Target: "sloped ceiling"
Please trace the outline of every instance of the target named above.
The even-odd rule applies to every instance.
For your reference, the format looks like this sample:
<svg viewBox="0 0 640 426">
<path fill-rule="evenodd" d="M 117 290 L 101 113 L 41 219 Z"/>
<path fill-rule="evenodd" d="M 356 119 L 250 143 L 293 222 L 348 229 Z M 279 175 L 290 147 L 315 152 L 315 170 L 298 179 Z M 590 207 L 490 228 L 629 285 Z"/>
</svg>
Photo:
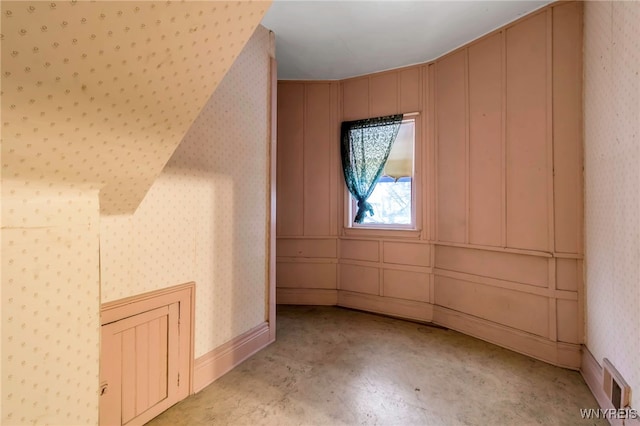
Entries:
<svg viewBox="0 0 640 426">
<path fill-rule="evenodd" d="M 342 79 L 404 66 L 430 61 L 460 46 L 547 4 L 552 0 L 402 1 L 297 1 L 275 0 L 261 23 L 275 32 L 276 37 L 279 79 L 326 80 Z"/>
<path fill-rule="evenodd" d="M 61 2 L 3 2 L 1 36 L 2 76 L 2 178 L 28 184 L 60 184 L 100 188 L 101 211 L 105 214 L 129 213 L 134 211 L 200 111 L 244 46 L 270 5 L 270 1 L 152 2 L 148 1 L 100 2 L 65 1 Z"/>
</svg>

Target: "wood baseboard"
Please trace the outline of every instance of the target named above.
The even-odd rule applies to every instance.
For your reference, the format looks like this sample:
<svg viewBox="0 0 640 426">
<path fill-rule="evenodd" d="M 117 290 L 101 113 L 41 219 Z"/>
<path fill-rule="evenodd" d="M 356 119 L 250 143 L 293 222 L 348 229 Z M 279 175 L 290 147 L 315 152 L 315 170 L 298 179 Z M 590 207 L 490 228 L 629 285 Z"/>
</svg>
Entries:
<svg viewBox="0 0 640 426">
<path fill-rule="evenodd" d="M 594 357 L 585 345 L 582 345 L 582 351 L 580 372 L 591 392 L 595 398 L 600 408 L 605 409 L 614 409 L 613 405 L 607 397 L 603 388 L 603 371 L 601 366 Z M 640 418 L 634 419 L 608 419 L 610 424 L 614 426 L 640 426 Z"/>
<path fill-rule="evenodd" d="M 246 332 L 195 360 L 194 369 L 194 376 L 193 389 L 195 393 L 200 391 L 257 352 L 267 346 L 275 340 L 270 338 L 269 323 L 265 322 Z"/>
<path fill-rule="evenodd" d="M 341 290 L 338 293 L 338 298 L 337 305 L 339 306 L 388 315 L 403 318 L 427 322 L 431 322 L 433 317 L 433 305 L 428 303 L 366 294 Z"/>
<path fill-rule="evenodd" d="M 533 335 L 513 328 L 439 306 L 434 306 L 433 322 L 441 325 L 495 344 L 554 365 L 576 370 L 580 369 L 580 345 L 560 342 L 554 342 L 542 337 Z"/>
<path fill-rule="evenodd" d="M 276 288 L 276 303 L 279 304 L 306 305 L 318 305 L 333 306 L 337 305 L 338 297 L 338 292 L 334 289 L 305 289 L 283 288 Z"/>
</svg>

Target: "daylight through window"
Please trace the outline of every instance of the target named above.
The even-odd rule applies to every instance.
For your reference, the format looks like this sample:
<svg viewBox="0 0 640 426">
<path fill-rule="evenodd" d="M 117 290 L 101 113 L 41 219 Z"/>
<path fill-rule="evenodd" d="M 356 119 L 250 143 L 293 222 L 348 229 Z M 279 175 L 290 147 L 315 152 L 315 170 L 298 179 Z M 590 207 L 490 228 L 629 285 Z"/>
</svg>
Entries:
<svg viewBox="0 0 640 426">
<path fill-rule="evenodd" d="M 407 228 L 411 229 L 415 227 L 414 184 L 414 157 L 415 135 L 415 118 L 411 117 L 403 120 L 401 124 L 396 138 L 393 144 L 383 172 L 374 189 L 367 201 L 373 207 L 374 215 L 366 215 L 361 224 L 354 224 L 353 219 L 357 210 L 356 202 L 351 195 L 350 218 L 349 222 L 355 227 L 374 227 Z"/>
</svg>

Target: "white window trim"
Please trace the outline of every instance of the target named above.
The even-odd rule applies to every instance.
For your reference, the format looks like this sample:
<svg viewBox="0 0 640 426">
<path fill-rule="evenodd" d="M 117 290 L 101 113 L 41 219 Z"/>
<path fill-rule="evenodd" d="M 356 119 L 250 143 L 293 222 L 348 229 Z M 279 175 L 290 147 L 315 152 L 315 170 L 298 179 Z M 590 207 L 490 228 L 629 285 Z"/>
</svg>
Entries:
<svg viewBox="0 0 640 426">
<path fill-rule="evenodd" d="M 360 224 L 354 224 L 351 219 L 355 201 L 353 201 L 350 193 L 344 184 L 344 178 L 342 178 L 344 199 L 343 204 L 344 221 L 343 226 L 343 235 L 348 236 L 378 236 L 404 238 L 419 238 L 422 230 L 422 194 L 424 191 L 422 177 L 422 120 L 420 120 L 420 112 L 403 114 L 403 121 L 414 121 L 414 146 L 412 188 L 412 225 Z"/>
</svg>

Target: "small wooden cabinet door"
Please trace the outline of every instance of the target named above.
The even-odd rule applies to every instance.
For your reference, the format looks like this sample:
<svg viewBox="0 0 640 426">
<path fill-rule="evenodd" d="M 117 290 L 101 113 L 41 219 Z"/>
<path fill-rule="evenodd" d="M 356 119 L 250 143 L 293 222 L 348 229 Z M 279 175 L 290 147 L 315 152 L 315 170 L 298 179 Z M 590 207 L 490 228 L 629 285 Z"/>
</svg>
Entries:
<svg viewBox="0 0 640 426">
<path fill-rule="evenodd" d="M 168 305 L 113 322 L 102 326 L 101 366 L 100 377 L 100 425 L 137 425 L 145 423 L 180 400 L 184 392 L 180 392 L 180 369 L 179 336 L 180 302 Z"/>
</svg>

